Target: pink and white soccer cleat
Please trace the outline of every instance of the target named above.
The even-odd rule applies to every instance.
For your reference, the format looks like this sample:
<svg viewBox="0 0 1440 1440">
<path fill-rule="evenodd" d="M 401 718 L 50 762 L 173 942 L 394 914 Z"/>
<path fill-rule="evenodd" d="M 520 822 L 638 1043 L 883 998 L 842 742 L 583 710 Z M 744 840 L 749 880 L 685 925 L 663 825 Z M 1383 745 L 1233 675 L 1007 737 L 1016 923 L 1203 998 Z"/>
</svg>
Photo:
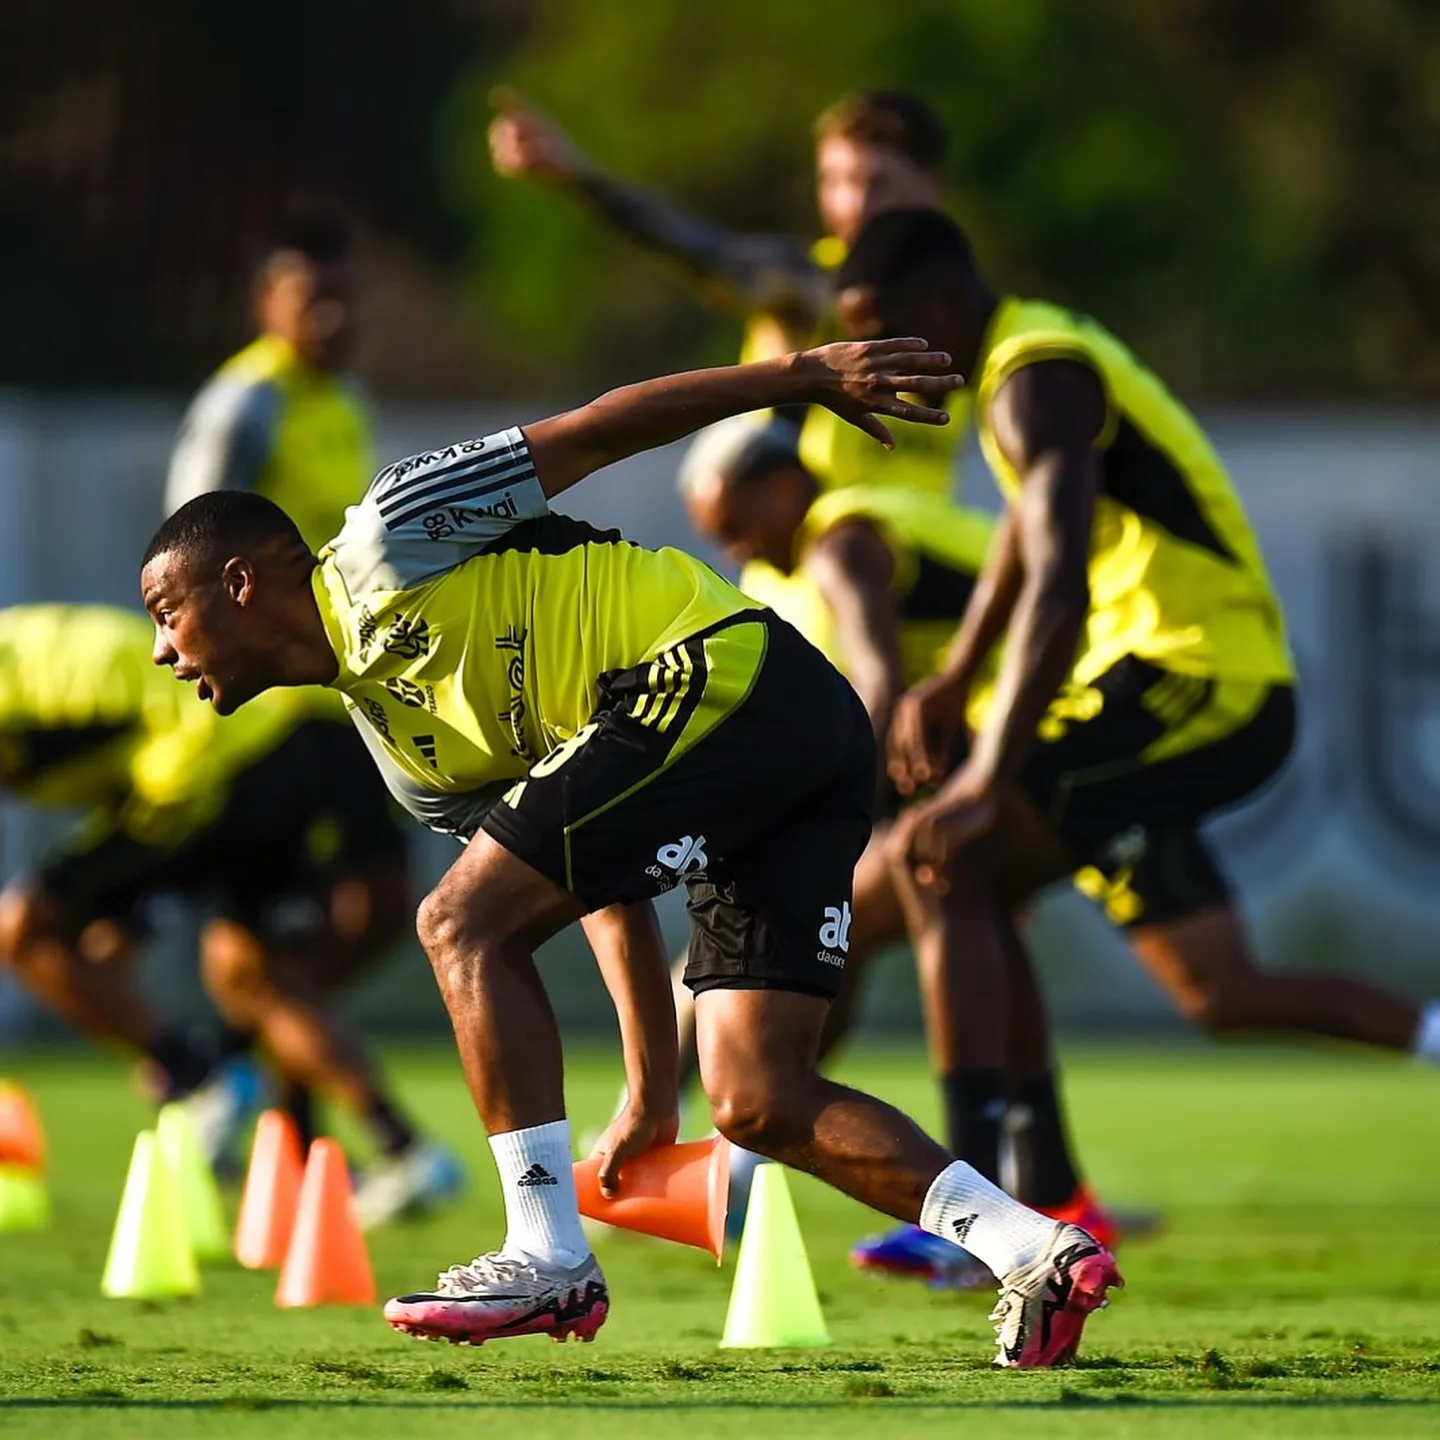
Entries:
<svg viewBox="0 0 1440 1440">
<path fill-rule="evenodd" d="M 440 1275 L 435 1291 L 409 1294 L 388 1301 L 383 1316 L 393 1328 L 416 1337 L 476 1346 L 488 1340 L 543 1333 L 560 1342 L 572 1335 L 585 1342 L 592 1341 L 608 1315 L 608 1292 L 603 1275 L 593 1255 L 574 1268 L 550 1267 L 498 1253 L 488 1253 L 464 1265 L 453 1266 Z"/>
<path fill-rule="evenodd" d="M 1057 1224 L 1044 1253 L 1033 1262 L 1002 1277 L 999 1301 L 990 1317 L 995 1326 L 999 1351 L 995 1363 L 1003 1367 L 1040 1368 L 1065 1364 L 1075 1356 L 1087 1316 L 1107 1304 L 1106 1289 L 1124 1285 L 1112 1255 L 1085 1231 L 1073 1225 Z"/>
</svg>

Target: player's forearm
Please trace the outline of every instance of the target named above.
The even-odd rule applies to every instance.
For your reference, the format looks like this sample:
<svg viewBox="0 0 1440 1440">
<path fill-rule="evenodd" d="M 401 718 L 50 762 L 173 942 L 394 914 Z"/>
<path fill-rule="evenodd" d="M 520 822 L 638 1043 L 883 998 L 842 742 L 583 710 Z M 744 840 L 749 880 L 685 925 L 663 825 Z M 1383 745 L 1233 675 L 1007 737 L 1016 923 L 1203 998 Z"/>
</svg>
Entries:
<svg viewBox="0 0 1440 1440">
<path fill-rule="evenodd" d="M 669 965 L 653 906 L 644 903 L 630 906 L 616 905 L 586 917 L 582 923 L 615 1008 L 621 1034 L 628 1093 L 633 1107 L 642 1113 L 663 1118 L 678 1113 L 679 1065 L 675 1009 Z"/>
<path fill-rule="evenodd" d="M 1005 652 L 989 714 L 974 743 L 969 769 L 996 784 L 1014 779 L 1034 742 L 1037 726 L 1071 667 L 1089 608 L 1088 550 L 1097 462 L 1091 450 L 1076 448 L 1049 452 L 1033 463 L 1013 515 L 1013 535 L 1018 568 L 1023 577 L 1010 618 Z"/>
<path fill-rule="evenodd" d="M 571 182 L 571 191 L 603 221 L 639 245 L 676 260 L 702 278 L 713 276 L 733 233 L 721 225 L 687 211 L 682 206 L 637 185 L 622 181 L 590 165 Z"/>
<path fill-rule="evenodd" d="M 1077 581 L 1074 576 L 1039 577 L 1023 586 L 1013 612 L 1005 653 L 986 723 L 976 736 L 971 759 L 972 770 L 988 777 L 993 784 L 1015 779 L 1034 741 L 1039 722 L 1070 669 L 1088 608 L 1083 572 Z"/>
<path fill-rule="evenodd" d="M 547 496 L 555 496 L 595 470 L 635 454 L 678 440 L 708 425 L 737 414 L 808 400 L 808 387 L 796 355 L 752 364 L 689 372 L 646 381 L 612 390 L 578 410 L 524 427 L 541 487 Z"/>
<path fill-rule="evenodd" d="M 969 688 L 985 660 L 1011 623 L 1024 581 L 1024 570 L 1019 551 L 1016 526 L 1012 515 L 1007 513 L 996 534 L 991 552 L 977 581 L 945 660 L 944 672 L 959 685 Z"/>
</svg>

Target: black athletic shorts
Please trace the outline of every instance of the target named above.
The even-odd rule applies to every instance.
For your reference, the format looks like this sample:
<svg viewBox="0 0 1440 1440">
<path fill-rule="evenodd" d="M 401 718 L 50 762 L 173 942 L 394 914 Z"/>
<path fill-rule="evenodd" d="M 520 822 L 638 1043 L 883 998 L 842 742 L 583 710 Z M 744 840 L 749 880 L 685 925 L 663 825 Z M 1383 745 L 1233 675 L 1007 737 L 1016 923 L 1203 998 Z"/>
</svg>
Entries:
<svg viewBox="0 0 1440 1440">
<path fill-rule="evenodd" d="M 1067 841 L 1082 863 L 1074 882 L 1120 925 L 1157 924 L 1230 900 L 1230 888 L 1198 828 L 1202 820 L 1253 795 L 1278 773 L 1293 748 L 1296 726 L 1295 696 L 1291 685 L 1188 676 L 1169 671 L 1128 656 L 1087 686 L 1062 691 L 1041 723 L 1038 740 L 1019 783 L 1051 827 Z"/>
<path fill-rule="evenodd" d="M 140 928 L 143 902 L 163 894 L 199 895 L 215 901 L 220 913 L 274 939 L 318 926 L 324 916 L 323 902 L 338 879 L 369 873 L 404 859 L 405 837 L 384 783 L 350 721 L 314 721 L 305 724 L 236 777 L 219 817 L 173 849 L 145 844 L 125 832 L 114 816 L 93 816 L 61 851 L 42 864 L 37 878 L 76 926 L 105 917 Z"/>
<path fill-rule="evenodd" d="M 853 870 L 869 838 L 876 755 L 867 715 L 850 686 L 813 646 L 770 611 L 749 611 L 681 643 L 651 664 L 603 676 L 592 721 L 573 740 L 542 760 L 493 807 L 481 825 L 499 844 L 583 900 L 589 909 L 649 899 L 684 882 L 693 929 L 685 982 L 697 993 L 713 988 L 777 988 L 831 997 L 838 988 L 848 946 Z"/>
</svg>

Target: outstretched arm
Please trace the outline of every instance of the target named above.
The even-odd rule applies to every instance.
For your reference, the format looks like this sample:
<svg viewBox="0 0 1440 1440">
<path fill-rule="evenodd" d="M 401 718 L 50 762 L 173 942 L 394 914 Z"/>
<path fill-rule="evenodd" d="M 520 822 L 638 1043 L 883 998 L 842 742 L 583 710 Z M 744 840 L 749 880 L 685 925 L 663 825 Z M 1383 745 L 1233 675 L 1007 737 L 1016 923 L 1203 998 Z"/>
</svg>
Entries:
<svg viewBox="0 0 1440 1440">
<path fill-rule="evenodd" d="M 505 178 L 532 178 L 574 195 L 607 224 L 637 244 L 679 262 L 700 279 L 716 289 L 722 302 L 741 311 L 771 314 L 798 330 L 812 332 L 824 310 L 827 294 L 825 278 L 799 241 L 783 236 L 742 234 L 691 212 L 667 198 L 612 176 L 589 159 L 562 128 L 527 106 L 514 91 L 501 87 L 491 94 L 498 113 L 488 132 L 494 169 Z"/>
<path fill-rule="evenodd" d="M 911 338 L 833 344 L 770 361 L 671 375 L 614 390 L 575 410 L 522 427 L 540 485 L 547 498 L 559 494 L 602 466 L 675 440 L 729 416 L 780 405 L 822 404 L 889 447 L 894 443 L 880 415 L 935 425 L 949 423 L 946 410 L 900 398 L 902 392 L 940 400 L 963 381 L 950 371 L 950 356 L 928 350 L 927 341 Z"/>
</svg>

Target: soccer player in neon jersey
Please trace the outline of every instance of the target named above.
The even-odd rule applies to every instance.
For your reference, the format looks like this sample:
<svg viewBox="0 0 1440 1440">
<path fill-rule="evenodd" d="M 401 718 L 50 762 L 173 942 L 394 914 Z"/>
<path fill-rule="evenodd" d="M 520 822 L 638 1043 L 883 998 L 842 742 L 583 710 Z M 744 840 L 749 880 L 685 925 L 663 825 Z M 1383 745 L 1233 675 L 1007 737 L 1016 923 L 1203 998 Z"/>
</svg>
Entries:
<svg viewBox="0 0 1440 1440">
<path fill-rule="evenodd" d="M 1222 463 L 1192 415 L 1124 345 L 1089 318 L 1044 302 L 994 295 L 981 275 L 964 234 L 935 210 L 882 215 L 865 228 L 837 277 L 839 312 L 857 337 L 923 326 L 951 348 L 973 394 L 978 438 L 1008 503 L 989 557 L 942 669 L 897 702 L 890 730 L 890 775 L 907 794 L 939 786 L 899 816 L 892 851 L 916 878 L 915 897 L 966 936 L 973 963 L 991 973 L 992 1024 L 1003 1023 L 1004 973 L 1029 961 L 1013 915 L 1039 888 L 1071 875 L 1126 930 L 1130 946 L 1190 1016 L 1212 1032 L 1325 1035 L 1434 1058 L 1440 1053 L 1440 1013 L 1348 977 L 1264 972 L 1255 964 L 1229 884 L 1198 829 L 1206 817 L 1255 793 L 1283 766 L 1293 743 L 1296 709 L 1293 667 L 1281 611 L 1248 520 Z M 971 714 L 975 676 L 1002 634 L 1005 657 L 978 719 Z"/>
<path fill-rule="evenodd" d="M 1002 1365 L 1049 1366 L 1073 1355 L 1085 1319 L 1119 1280 L 1112 1257 L 1084 1231 L 1035 1214 L 946 1152 L 891 1106 L 819 1076 L 815 1053 L 848 944 L 852 871 L 869 835 L 876 751 L 865 709 L 837 671 L 791 628 L 680 551 L 649 551 L 550 511 L 548 501 L 599 467 L 733 414 L 780 404 L 826 404 L 879 439 L 888 436 L 878 414 L 942 424 L 945 412 L 898 396 L 941 397 L 961 382 L 923 341 L 831 346 L 770 362 L 670 377 L 625 388 L 562 416 L 425 454 L 386 468 L 317 560 L 279 509 L 257 496 L 212 494 L 185 505 L 154 537 L 142 565 L 142 593 L 156 626 L 156 657 L 225 714 L 272 685 L 331 684 L 342 691 L 394 792 L 431 825 L 465 840 L 467 848 L 419 909 L 418 926 L 452 1019 L 466 1075 L 499 1167 L 509 1223 L 504 1247 L 444 1271 L 435 1289 L 390 1301 L 386 1318 L 412 1334 L 470 1341 L 527 1333 L 594 1335 L 609 1309 L 608 1289 L 578 1223 L 558 1032 L 531 957 L 534 945 L 591 912 L 639 905 L 684 880 L 694 925 L 690 969 L 705 1087 L 719 1128 L 733 1141 L 809 1172 L 888 1214 L 963 1241 L 1003 1279 L 995 1317 Z M 607 975 L 625 1036 L 632 1097 L 606 1140 L 612 1162 L 674 1133 L 678 1096 L 674 1015 L 665 956 L 651 928 Z"/>
<path fill-rule="evenodd" d="M 0 609 L 0 789 L 35 807 L 80 811 L 82 818 L 54 850 L 0 891 L 0 957 L 28 990 L 94 1040 L 125 1044 L 147 1058 L 163 1084 L 160 1099 L 186 1100 L 213 1160 L 210 1094 L 222 1057 L 157 1015 L 136 986 L 133 962 L 154 899 L 179 894 L 205 902 L 199 961 L 207 992 L 228 1021 L 259 1038 L 284 1078 L 334 1097 L 363 1124 L 381 1157 L 403 1154 L 424 1142 L 333 1003 L 336 992 L 392 946 L 403 928 L 410 895 L 404 838 L 383 786 L 374 790 L 368 756 L 334 744 L 334 725 L 316 723 L 300 692 L 275 692 L 231 720 L 195 704 L 152 665 L 153 626 L 139 613 L 98 605 L 35 604 Z M 390 1218 L 389 1208 L 359 1204 L 366 1224 Z"/>
<path fill-rule="evenodd" d="M 317 548 L 341 528 L 346 508 L 360 499 L 374 470 L 371 415 L 348 367 L 354 345 L 359 272 L 353 228 L 341 212 L 314 206 L 291 213 L 274 232 L 254 276 L 251 300 L 257 335 L 210 376 L 187 408 L 171 458 L 165 497 L 167 515 L 197 495 L 219 490 L 252 490 L 272 500 L 290 515 L 307 544 Z M 458 1192 L 463 1178 L 456 1158 L 432 1140 L 392 1135 L 358 1183 L 356 1208 L 371 1225 L 411 1211 L 433 1207 Z M 318 688 L 312 692 L 310 724 L 327 740 L 336 768 L 346 766 L 349 803 L 383 811 L 390 800 L 336 694 Z M 240 1129 L 261 1090 L 253 1067 L 238 1059 L 222 1067 L 196 1102 L 196 1111 L 216 1134 Z M 284 1101 L 304 1134 L 313 1128 L 310 1099 L 302 1087 L 290 1086 Z"/>
</svg>

